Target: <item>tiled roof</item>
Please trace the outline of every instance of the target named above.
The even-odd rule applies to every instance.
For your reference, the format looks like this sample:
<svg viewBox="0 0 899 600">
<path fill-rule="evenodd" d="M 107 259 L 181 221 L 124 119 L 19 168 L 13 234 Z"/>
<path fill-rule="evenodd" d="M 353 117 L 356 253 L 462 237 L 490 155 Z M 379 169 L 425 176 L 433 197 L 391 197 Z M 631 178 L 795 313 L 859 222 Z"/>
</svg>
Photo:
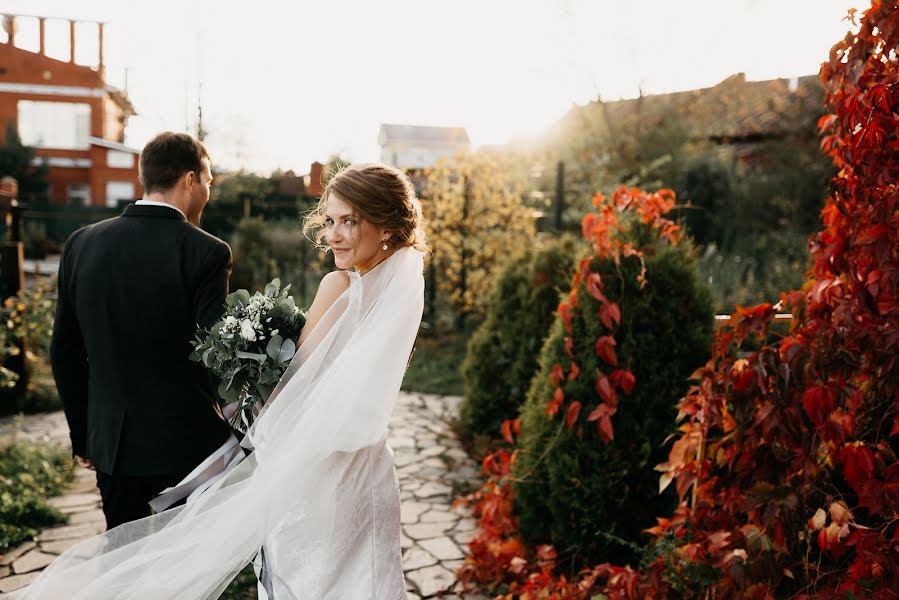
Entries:
<svg viewBox="0 0 899 600">
<path fill-rule="evenodd" d="M 394 141 L 419 141 L 453 143 L 470 143 L 469 137 L 464 127 L 444 127 L 390 124 L 382 124 L 379 139 L 382 144 Z"/>
</svg>

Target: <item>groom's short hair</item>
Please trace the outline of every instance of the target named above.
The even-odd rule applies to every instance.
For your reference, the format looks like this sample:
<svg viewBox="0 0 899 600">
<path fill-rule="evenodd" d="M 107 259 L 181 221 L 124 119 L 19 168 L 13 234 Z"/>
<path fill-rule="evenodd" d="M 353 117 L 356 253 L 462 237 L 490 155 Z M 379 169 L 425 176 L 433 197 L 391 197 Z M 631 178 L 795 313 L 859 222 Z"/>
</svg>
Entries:
<svg viewBox="0 0 899 600">
<path fill-rule="evenodd" d="M 184 174 L 190 171 L 194 171 L 198 178 L 202 169 L 202 160 L 210 158 L 204 144 L 187 134 L 170 132 L 164 132 L 159 134 L 146 144 L 140 155 L 139 174 L 141 183 L 145 193 L 170 190 Z"/>
</svg>

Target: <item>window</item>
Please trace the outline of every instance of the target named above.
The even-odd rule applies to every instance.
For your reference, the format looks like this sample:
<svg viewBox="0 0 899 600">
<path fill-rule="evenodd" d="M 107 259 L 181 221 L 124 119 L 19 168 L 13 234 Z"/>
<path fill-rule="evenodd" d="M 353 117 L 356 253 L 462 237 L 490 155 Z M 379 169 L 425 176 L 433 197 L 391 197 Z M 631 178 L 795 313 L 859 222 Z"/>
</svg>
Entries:
<svg viewBox="0 0 899 600">
<path fill-rule="evenodd" d="M 52 102 L 22 100 L 18 102 L 18 130 L 22 143 L 28 146 L 43 148 L 68 149 L 89 149 L 88 139 L 90 132 L 90 121 L 91 113 L 90 106 L 84 103 Z"/>
<path fill-rule="evenodd" d="M 85 183 L 73 183 L 68 185 L 67 190 L 67 199 L 70 205 L 87 206 L 91 204 L 90 191 L 90 186 Z"/>
<path fill-rule="evenodd" d="M 114 168 L 122 168 L 129 169 L 134 167 L 134 154 L 127 152 L 112 150 L 107 151 L 107 166 Z"/>
<path fill-rule="evenodd" d="M 106 184 L 106 205 L 109 207 L 117 207 L 119 200 L 133 200 L 135 195 L 135 186 L 132 182 L 108 181 Z"/>
</svg>

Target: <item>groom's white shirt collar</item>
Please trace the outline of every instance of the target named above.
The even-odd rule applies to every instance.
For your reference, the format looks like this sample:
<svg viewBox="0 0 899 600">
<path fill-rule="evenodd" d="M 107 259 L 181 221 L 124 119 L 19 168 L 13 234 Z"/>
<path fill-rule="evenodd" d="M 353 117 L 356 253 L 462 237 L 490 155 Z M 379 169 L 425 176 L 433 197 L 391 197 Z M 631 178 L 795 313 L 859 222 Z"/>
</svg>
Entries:
<svg viewBox="0 0 899 600">
<path fill-rule="evenodd" d="M 150 200 L 142 199 L 135 202 L 136 205 L 153 206 L 158 206 L 167 207 L 174 210 L 178 212 L 186 219 L 186 215 L 177 207 L 173 205 L 161 202 L 154 201 Z"/>
</svg>

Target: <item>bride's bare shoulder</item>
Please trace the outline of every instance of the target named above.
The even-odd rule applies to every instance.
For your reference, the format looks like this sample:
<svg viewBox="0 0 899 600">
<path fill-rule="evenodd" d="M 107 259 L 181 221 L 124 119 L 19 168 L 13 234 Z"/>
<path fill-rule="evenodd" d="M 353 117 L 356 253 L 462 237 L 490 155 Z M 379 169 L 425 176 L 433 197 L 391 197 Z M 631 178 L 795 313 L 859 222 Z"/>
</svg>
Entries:
<svg viewBox="0 0 899 600">
<path fill-rule="evenodd" d="M 328 273 L 322 278 L 314 299 L 307 313 L 306 322 L 300 337 L 300 344 L 304 341 L 306 336 L 334 303 L 350 286 L 350 275 L 344 271 L 339 270 Z"/>
<path fill-rule="evenodd" d="M 332 301 L 341 295 L 350 285 L 350 278 L 348 272 L 341 270 L 338 270 L 327 273 L 321 280 L 316 296 L 324 294 L 327 297 L 332 297 Z"/>
</svg>

